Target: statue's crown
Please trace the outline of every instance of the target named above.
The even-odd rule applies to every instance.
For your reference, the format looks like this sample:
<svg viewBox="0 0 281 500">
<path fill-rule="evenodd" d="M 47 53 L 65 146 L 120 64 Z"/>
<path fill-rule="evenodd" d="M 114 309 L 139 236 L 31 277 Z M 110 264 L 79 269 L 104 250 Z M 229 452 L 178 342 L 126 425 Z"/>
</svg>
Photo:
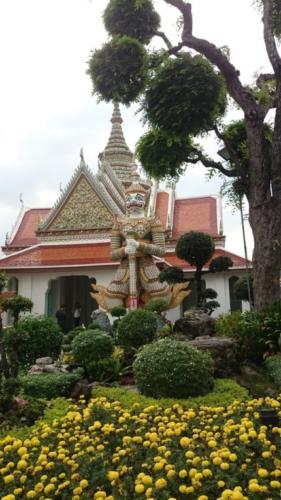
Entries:
<svg viewBox="0 0 281 500">
<path fill-rule="evenodd" d="M 133 182 L 129 187 L 125 189 L 125 194 L 134 193 L 142 193 L 146 195 L 148 194 L 148 190 L 143 187 L 139 182 Z"/>
</svg>

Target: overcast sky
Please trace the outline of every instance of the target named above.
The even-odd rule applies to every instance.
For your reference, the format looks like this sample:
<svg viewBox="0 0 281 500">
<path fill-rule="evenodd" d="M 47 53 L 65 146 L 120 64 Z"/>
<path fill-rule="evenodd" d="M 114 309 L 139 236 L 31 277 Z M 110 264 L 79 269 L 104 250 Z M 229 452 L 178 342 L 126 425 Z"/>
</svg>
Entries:
<svg viewBox="0 0 281 500">
<path fill-rule="evenodd" d="M 87 62 L 91 51 L 103 43 L 107 36 L 102 23 L 101 14 L 107 4 L 107 0 L 0 0 L 0 61 L 1 67 L 0 90 L 0 244 L 4 242 L 6 232 L 11 230 L 20 208 L 19 198 L 21 193 L 26 207 L 51 207 L 59 195 L 59 187 L 66 185 L 79 161 L 79 149 L 83 146 L 86 163 L 96 172 L 97 166 L 97 156 L 105 147 L 110 131 L 111 105 L 97 102 L 91 95 L 91 82 L 86 74 Z M 256 70 L 269 70 L 262 38 L 262 26 L 259 13 L 252 8 L 252 0 L 193 0 L 195 34 L 209 39 L 220 46 L 226 45 L 230 47 L 232 61 L 240 71 L 244 82 L 252 82 Z M 178 184 L 177 193 L 179 197 L 186 197 L 219 193 L 221 179 L 206 180 L 206 170 L 199 166 L 189 168 Z M 224 228 L 227 248 L 243 256 L 242 234 L 239 214 L 232 214 L 229 208 L 224 209 Z M 143 130 L 139 115 L 135 115 L 135 106 L 129 109 L 122 107 L 123 127 L 126 140 L 132 150 Z M 164 0 L 155 0 L 155 4 L 162 16 L 162 28 L 177 42 L 176 23 L 176 9 L 165 4 Z M 206 145 L 209 152 L 215 152 L 218 146 L 210 139 Z M 252 240 L 249 228 L 247 228 L 249 254 L 252 248 Z"/>
</svg>

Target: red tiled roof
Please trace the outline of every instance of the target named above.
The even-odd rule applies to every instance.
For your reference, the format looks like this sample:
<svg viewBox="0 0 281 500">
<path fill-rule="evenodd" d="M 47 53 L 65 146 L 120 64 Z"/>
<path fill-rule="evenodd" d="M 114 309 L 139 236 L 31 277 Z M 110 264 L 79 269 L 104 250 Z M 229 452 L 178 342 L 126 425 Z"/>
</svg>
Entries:
<svg viewBox="0 0 281 500">
<path fill-rule="evenodd" d="M 166 228 L 167 224 L 168 206 L 169 200 L 169 196 L 168 192 L 158 192 L 157 195 L 155 212 L 157 217 L 159 218 L 164 228 Z"/>
<path fill-rule="evenodd" d="M 247 261 L 242 257 L 235 254 L 224 249 L 218 248 L 215 252 L 212 258 L 223 256 L 231 258 L 233 262 L 233 268 L 245 268 Z M 195 268 L 183 260 L 178 258 L 174 252 L 169 252 L 164 257 L 165 261 L 172 266 L 176 266 L 181 268 L 184 270 L 191 271 Z M 204 268 L 204 269 L 208 269 L 208 262 Z M 248 265 L 251 266 L 251 261 L 248 261 Z"/>
<path fill-rule="evenodd" d="M 110 258 L 109 251 L 109 243 L 105 242 L 106 243 L 76 243 L 69 245 L 62 245 L 58 244 L 52 245 L 37 245 L 8 256 L 0 260 L 0 269 L 11 269 L 49 267 L 74 266 L 113 264 Z"/>
<path fill-rule="evenodd" d="M 35 233 L 38 228 L 38 224 L 41 218 L 45 220 L 51 209 L 49 208 L 40 208 L 38 209 L 30 209 L 25 212 L 23 216 L 17 231 L 13 239 L 9 244 L 9 247 L 27 247 L 38 243 L 38 239 Z"/>
<path fill-rule="evenodd" d="M 217 202 L 216 198 L 209 196 L 206 197 L 175 200 L 173 230 L 173 238 L 176 239 L 183 234 L 192 230 L 205 232 L 213 236 L 218 235 L 217 212 Z"/>
</svg>

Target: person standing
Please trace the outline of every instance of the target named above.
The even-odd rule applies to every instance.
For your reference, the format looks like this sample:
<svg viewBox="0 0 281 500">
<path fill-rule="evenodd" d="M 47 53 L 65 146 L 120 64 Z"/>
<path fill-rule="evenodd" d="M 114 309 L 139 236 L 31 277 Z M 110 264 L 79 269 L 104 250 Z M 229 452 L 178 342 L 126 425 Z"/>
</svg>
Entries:
<svg viewBox="0 0 281 500">
<path fill-rule="evenodd" d="M 66 332 L 66 308 L 64 304 L 61 304 L 60 308 L 57 310 L 56 315 L 57 323 L 60 327 L 63 332 Z"/>
<path fill-rule="evenodd" d="M 73 318 L 74 328 L 80 325 L 81 315 L 81 307 L 79 302 L 76 302 L 74 308 L 73 314 Z"/>
</svg>

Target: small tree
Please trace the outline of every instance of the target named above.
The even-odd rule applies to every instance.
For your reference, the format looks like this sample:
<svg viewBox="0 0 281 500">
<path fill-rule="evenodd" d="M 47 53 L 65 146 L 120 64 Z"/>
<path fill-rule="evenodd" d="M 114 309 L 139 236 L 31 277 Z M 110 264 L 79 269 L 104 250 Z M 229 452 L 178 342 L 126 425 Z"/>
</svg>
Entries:
<svg viewBox="0 0 281 500">
<path fill-rule="evenodd" d="M 195 267 L 194 281 L 196 283 L 197 299 L 196 307 L 206 307 L 209 312 L 211 312 L 220 304 L 214 300 L 209 306 L 205 299 L 213 299 L 217 297 L 217 293 L 213 289 L 208 289 L 203 293 L 202 283 L 203 267 L 212 257 L 215 251 L 215 244 L 213 238 L 206 233 L 194 231 L 190 231 L 180 237 L 176 245 L 176 255 L 190 264 L 190 265 Z M 224 271 L 233 264 L 230 259 L 222 257 L 217 257 L 210 262 L 209 272 L 222 271 Z"/>
<path fill-rule="evenodd" d="M 178 267 L 167 267 L 160 272 L 159 276 L 159 280 L 161 283 L 165 281 L 169 284 L 174 284 L 184 282 L 186 281 L 184 275 L 184 273 L 182 269 Z"/>
<path fill-rule="evenodd" d="M 234 289 L 233 287 L 235 297 L 240 300 L 250 302 L 252 299 L 254 295 L 253 290 L 253 278 L 251 277 L 243 276 L 238 279 L 234 285 Z M 250 295 L 251 297 L 249 299 L 249 291 L 248 286 L 250 286 Z"/>
<path fill-rule="evenodd" d="M 16 296 L 8 298 L 3 301 L 1 306 L 4 311 L 11 311 L 13 316 L 14 321 L 14 325 L 18 323 L 20 313 L 29 312 L 31 312 L 33 305 L 33 304 L 32 300 L 26 297 L 24 297 L 20 295 L 16 295 Z"/>
</svg>

